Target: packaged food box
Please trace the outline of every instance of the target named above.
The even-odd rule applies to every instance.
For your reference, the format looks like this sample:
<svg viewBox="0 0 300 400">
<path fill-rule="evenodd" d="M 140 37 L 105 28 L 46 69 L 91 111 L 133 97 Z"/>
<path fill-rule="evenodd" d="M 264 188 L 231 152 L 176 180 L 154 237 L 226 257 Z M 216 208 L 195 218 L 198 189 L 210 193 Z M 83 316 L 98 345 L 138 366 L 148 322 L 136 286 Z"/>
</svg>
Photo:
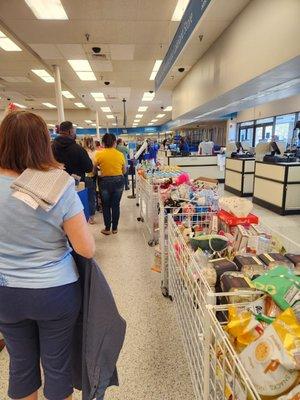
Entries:
<svg viewBox="0 0 300 400">
<path fill-rule="evenodd" d="M 253 277 L 261 275 L 265 272 L 265 268 L 263 263 L 258 257 L 254 256 L 238 255 L 233 260 L 237 266 L 238 266 L 239 270 L 252 279 Z"/>
<path fill-rule="evenodd" d="M 238 269 L 237 265 L 233 262 L 226 258 L 220 258 L 209 261 L 209 264 L 211 264 L 216 272 L 216 290 L 217 292 L 221 292 L 220 281 L 221 276 L 226 272 L 233 271 L 238 271 Z"/>
<path fill-rule="evenodd" d="M 237 251 L 239 251 L 243 249 L 246 249 L 250 235 L 247 229 L 245 229 L 242 225 L 238 225 L 237 228 L 236 236 L 235 240 L 234 249 Z"/>
<path fill-rule="evenodd" d="M 237 217 L 234 215 L 224 210 L 219 210 L 218 215 L 219 219 L 224 222 L 230 227 L 240 225 L 245 225 L 258 224 L 259 220 L 257 216 L 253 214 L 250 213 L 247 217 Z"/>
<path fill-rule="evenodd" d="M 264 253 L 260 255 L 259 256 L 259 257 L 267 267 L 269 269 L 271 269 L 277 266 L 285 266 L 288 268 L 294 269 L 294 264 L 285 256 L 280 253 Z"/>
<path fill-rule="evenodd" d="M 255 300 L 255 298 L 252 294 L 247 295 L 239 294 L 238 292 L 249 291 L 256 291 L 252 286 L 251 288 L 251 283 L 250 279 L 240 272 L 225 272 L 220 279 L 220 285 L 223 292 L 237 292 L 235 295 L 231 296 L 227 298 L 228 303 L 236 303 Z"/>
<path fill-rule="evenodd" d="M 285 257 L 293 263 L 295 268 L 296 269 L 300 271 L 300 254 L 287 253 L 286 255 L 285 253 Z"/>
</svg>

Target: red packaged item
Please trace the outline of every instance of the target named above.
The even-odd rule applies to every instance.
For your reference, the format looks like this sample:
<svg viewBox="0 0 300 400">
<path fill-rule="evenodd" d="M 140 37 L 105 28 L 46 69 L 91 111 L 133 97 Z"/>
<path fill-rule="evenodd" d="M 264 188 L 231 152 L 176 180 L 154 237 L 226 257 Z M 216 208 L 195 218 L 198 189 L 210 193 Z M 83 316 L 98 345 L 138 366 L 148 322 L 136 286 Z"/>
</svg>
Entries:
<svg viewBox="0 0 300 400">
<path fill-rule="evenodd" d="M 259 220 L 259 219 L 256 215 L 252 214 L 250 214 L 246 217 L 237 217 L 227 211 L 221 210 L 218 212 L 218 217 L 221 222 L 223 222 L 230 227 L 233 227 L 239 225 L 243 225 L 258 224 Z"/>
</svg>

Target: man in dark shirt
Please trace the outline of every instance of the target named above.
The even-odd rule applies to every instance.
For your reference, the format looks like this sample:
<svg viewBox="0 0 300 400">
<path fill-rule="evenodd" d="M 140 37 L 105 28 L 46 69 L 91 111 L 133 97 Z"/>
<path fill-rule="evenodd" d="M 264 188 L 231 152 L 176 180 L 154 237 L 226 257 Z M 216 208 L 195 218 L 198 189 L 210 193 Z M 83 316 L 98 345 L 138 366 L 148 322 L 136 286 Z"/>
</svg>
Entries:
<svg viewBox="0 0 300 400">
<path fill-rule="evenodd" d="M 83 181 L 85 177 L 85 174 L 93 171 L 93 164 L 86 150 L 76 143 L 75 139 L 76 135 L 72 122 L 66 121 L 60 124 L 59 132 L 59 136 L 53 141 L 52 148 L 55 159 L 59 162 L 64 165 L 66 172 L 71 175 L 75 175 L 79 176 Z"/>
</svg>

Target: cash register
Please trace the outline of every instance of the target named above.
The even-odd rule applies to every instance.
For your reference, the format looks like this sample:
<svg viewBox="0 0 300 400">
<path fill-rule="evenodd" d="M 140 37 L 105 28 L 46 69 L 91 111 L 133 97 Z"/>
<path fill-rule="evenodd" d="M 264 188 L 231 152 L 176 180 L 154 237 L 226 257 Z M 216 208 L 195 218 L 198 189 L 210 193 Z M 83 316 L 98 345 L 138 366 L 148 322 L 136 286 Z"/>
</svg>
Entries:
<svg viewBox="0 0 300 400">
<path fill-rule="evenodd" d="M 235 143 L 236 147 L 236 151 L 232 152 L 231 155 L 232 158 L 236 158 L 241 159 L 246 158 L 250 158 L 254 157 L 254 154 L 248 151 L 245 151 L 243 147 L 241 142 L 237 142 Z"/>
<path fill-rule="evenodd" d="M 292 163 L 297 161 L 297 157 L 295 157 L 295 154 L 291 153 L 286 153 L 282 155 L 280 150 L 276 142 L 274 141 L 270 143 L 271 149 L 271 150 L 270 154 L 266 154 L 263 159 L 264 162 L 275 163 Z"/>
</svg>

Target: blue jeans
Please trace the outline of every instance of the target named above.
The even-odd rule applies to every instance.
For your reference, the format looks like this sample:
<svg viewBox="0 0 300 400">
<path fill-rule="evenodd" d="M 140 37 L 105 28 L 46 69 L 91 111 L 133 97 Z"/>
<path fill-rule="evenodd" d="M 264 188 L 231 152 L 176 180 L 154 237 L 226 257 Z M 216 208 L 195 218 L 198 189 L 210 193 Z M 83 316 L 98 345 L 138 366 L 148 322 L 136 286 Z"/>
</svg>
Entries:
<svg viewBox="0 0 300 400">
<path fill-rule="evenodd" d="M 39 389 L 41 382 L 40 361 L 42 362 L 45 380 L 44 391 L 45 397 L 50 400 L 65 399 L 73 393 L 72 376 L 72 342 L 75 324 L 80 311 L 81 301 L 81 291 L 79 281 L 72 284 L 68 284 L 63 286 L 43 289 L 26 289 L 6 287 L 0 287 L 0 330 L 3 334 L 10 358 L 9 393 L 10 398 L 19 399 L 25 397 Z"/>
<path fill-rule="evenodd" d="M 124 188 L 124 176 L 120 175 L 121 176 L 115 176 L 101 177 L 100 182 L 100 189 L 102 204 L 103 214 L 105 226 L 105 229 L 109 231 L 112 226 L 112 230 L 117 230 L 120 214 L 120 203 L 122 195 Z"/>
<path fill-rule="evenodd" d="M 86 187 L 88 190 L 89 206 L 90 216 L 92 217 L 95 215 L 96 211 L 96 178 L 92 177 L 86 177 L 85 179 L 85 183 Z"/>
<path fill-rule="evenodd" d="M 124 173 L 125 185 L 125 190 L 129 190 L 129 169 L 127 168 L 125 175 Z"/>
</svg>

